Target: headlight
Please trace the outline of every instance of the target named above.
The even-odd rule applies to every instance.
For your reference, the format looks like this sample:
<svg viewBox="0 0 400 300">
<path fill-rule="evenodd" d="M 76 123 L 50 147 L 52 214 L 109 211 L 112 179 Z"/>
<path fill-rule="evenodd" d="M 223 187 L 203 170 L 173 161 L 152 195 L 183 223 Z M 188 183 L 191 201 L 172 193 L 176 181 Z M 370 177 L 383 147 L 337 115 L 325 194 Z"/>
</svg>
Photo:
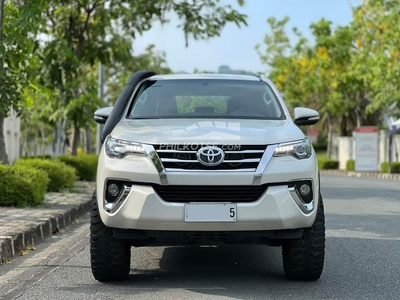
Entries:
<svg viewBox="0 0 400 300">
<path fill-rule="evenodd" d="M 299 159 L 305 159 L 310 157 L 312 153 L 312 146 L 308 138 L 306 138 L 303 140 L 294 142 L 284 143 L 280 144 L 276 149 L 274 153 L 275 158 L 276 157 L 285 156 L 293 156 Z"/>
<path fill-rule="evenodd" d="M 129 141 L 116 139 L 109 136 L 106 141 L 105 144 L 105 151 L 108 156 L 112 158 L 122 158 L 128 155 L 144 156 L 148 156 L 145 150 L 140 143 L 131 142 Z"/>
</svg>

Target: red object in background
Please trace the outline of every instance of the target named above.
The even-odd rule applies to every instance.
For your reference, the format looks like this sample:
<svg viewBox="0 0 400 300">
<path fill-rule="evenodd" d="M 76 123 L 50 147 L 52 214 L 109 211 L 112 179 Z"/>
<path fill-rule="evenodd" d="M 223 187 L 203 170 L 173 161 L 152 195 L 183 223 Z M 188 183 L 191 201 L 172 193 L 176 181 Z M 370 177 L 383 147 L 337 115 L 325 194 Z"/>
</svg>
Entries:
<svg viewBox="0 0 400 300">
<path fill-rule="evenodd" d="M 373 133 L 378 132 L 378 127 L 368 126 L 364 126 L 366 127 L 360 127 L 356 128 L 355 132 L 360 133 Z"/>
<path fill-rule="evenodd" d="M 318 138 L 318 130 L 314 128 L 308 128 L 307 131 L 307 136 L 310 140 L 312 143 L 316 143 Z"/>
</svg>

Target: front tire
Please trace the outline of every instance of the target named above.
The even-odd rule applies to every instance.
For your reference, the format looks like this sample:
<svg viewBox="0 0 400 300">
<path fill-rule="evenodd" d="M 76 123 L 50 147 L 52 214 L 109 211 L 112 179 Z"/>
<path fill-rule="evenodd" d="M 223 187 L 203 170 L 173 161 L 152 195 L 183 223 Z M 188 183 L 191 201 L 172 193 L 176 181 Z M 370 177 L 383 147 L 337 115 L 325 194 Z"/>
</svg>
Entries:
<svg viewBox="0 0 400 300">
<path fill-rule="evenodd" d="M 101 282 L 114 281 L 120 281 L 124 280 L 128 277 L 130 270 L 130 245 L 124 240 L 119 240 L 114 237 L 112 228 L 105 226 L 101 220 L 98 208 L 96 193 L 95 191 L 92 198 L 90 222 L 90 244 L 91 266 L 92 272 L 95 279 Z"/>
<path fill-rule="evenodd" d="M 303 237 L 299 239 L 289 241 L 282 246 L 283 265 L 285 274 L 288 279 L 295 280 L 311 281 L 318 280 L 322 273 L 324 264 L 325 252 L 325 220 L 323 200 L 320 194 L 316 219 L 312 227 L 305 229 L 304 232 Z"/>
</svg>

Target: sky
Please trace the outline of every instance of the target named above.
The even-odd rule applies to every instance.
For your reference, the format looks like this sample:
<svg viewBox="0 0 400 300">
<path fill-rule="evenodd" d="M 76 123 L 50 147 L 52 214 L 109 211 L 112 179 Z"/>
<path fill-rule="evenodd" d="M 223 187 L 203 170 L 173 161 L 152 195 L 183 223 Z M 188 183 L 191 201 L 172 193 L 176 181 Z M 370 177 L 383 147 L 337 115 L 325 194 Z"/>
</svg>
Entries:
<svg viewBox="0 0 400 300">
<path fill-rule="evenodd" d="M 246 0 L 246 6 L 239 8 L 236 0 L 221 0 L 221 4 L 230 4 L 248 16 L 247 21 L 249 26 L 240 28 L 234 24 L 230 24 L 225 27 L 220 36 L 206 41 L 198 41 L 190 40 L 187 49 L 185 45 L 184 33 L 176 27 L 179 23 L 179 19 L 172 14 L 170 23 L 162 26 L 156 22 L 152 29 L 136 39 L 134 43 L 134 50 L 136 54 L 142 53 L 148 45 L 155 44 L 156 50 L 165 52 L 168 66 L 175 72 L 192 72 L 196 69 L 217 72 L 220 65 L 228 65 L 232 69 L 243 70 L 251 72 L 263 72 L 268 69 L 261 62 L 255 47 L 258 43 L 262 45 L 265 34 L 270 31 L 266 20 L 270 17 L 281 19 L 286 16 L 290 16 L 290 21 L 287 26 L 288 31 L 295 26 L 308 38 L 312 38 L 309 28 L 310 24 L 324 18 L 332 21 L 334 27 L 349 24 L 352 19 L 351 5 L 355 6 L 353 0 Z"/>
</svg>

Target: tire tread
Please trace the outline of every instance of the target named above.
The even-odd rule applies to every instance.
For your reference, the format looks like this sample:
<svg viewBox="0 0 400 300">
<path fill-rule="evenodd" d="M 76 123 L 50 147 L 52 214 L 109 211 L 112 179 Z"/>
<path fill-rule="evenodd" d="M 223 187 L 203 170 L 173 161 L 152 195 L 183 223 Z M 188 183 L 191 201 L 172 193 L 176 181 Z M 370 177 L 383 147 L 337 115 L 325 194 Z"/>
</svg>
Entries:
<svg viewBox="0 0 400 300">
<path fill-rule="evenodd" d="M 120 281 L 124 280 L 128 277 L 130 270 L 130 245 L 124 240 L 119 240 L 114 237 L 112 228 L 110 228 L 104 225 L 100 217 L 96 196 L 96 192 L 94 192 L 91 205 L 90 224 L 90 245 L 91 265 L 92 273 L 95 279 L 101 282 L 114 281 Z"/>
<path fill-rule="evenodd" d="M 286 277 L 292 280 L 300 280 L 309 281 L 318 280 L 321 276 L 324 267 L 325 251 L 325 220 L 323 200 L 320 194 L 316 219 L 313 226 L 304 230 L 304 234 L 302 238 L 290 241 L 282 246 L 282 253 L 284 270 Z"/>
</svg>

